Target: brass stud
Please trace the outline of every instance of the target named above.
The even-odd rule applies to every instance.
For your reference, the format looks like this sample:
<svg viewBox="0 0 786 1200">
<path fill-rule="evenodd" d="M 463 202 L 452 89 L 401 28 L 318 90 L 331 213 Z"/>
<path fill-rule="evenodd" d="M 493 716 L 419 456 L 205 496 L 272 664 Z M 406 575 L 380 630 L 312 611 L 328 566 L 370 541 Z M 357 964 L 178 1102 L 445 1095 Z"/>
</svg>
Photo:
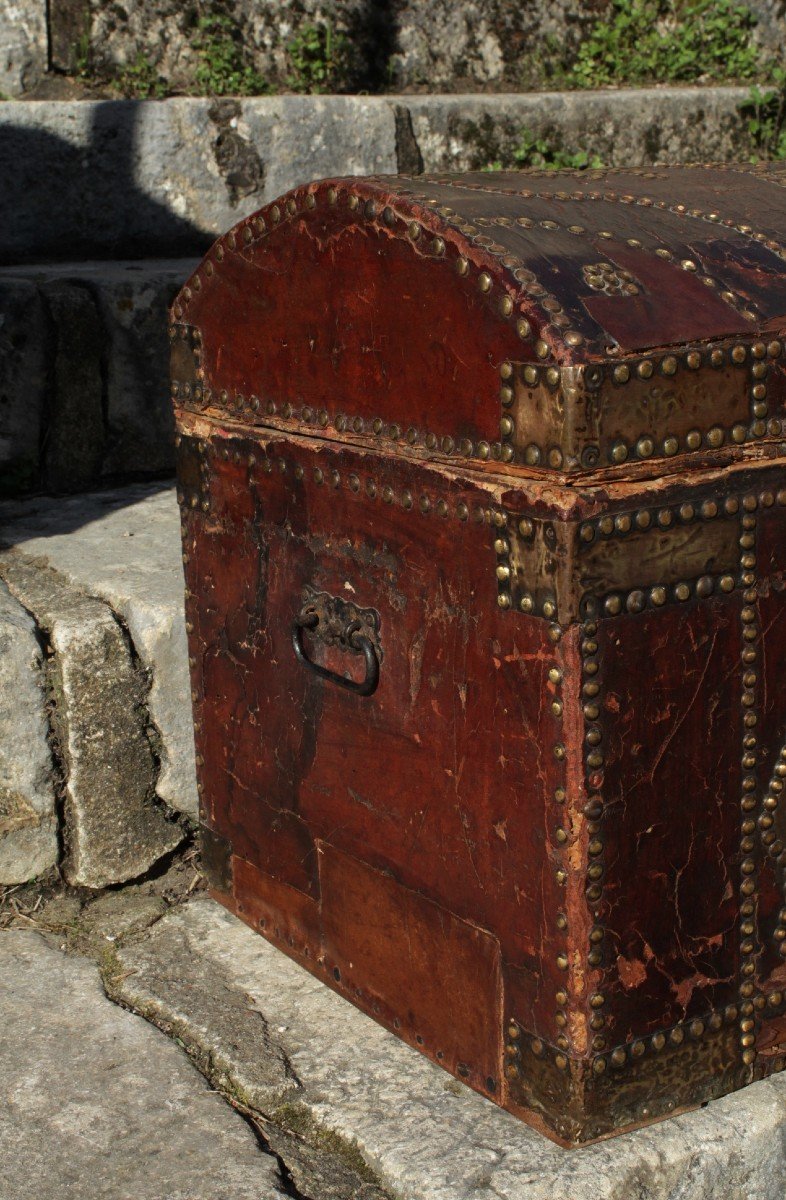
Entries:
<svg viewBox="0 0 786 1200">
<path fill-rule="evenodd" d="M 492 277 L 486 272 L 482 272 L 478 278 L 478 286 L 481 292 L 487 293 L 490 289 L 492 285 Z"/>
<path fill-rule="evenodd" d="M 500 301 L 499 309 L 502 316 L 510 316 L 513 310 L 513 301 L 509 295 L 503 295 Z"/>
<path fill-rule="evenodd" d="M 459 257 L 456 262 L 456 270 L 459 276 L 466 276 L 469 268 L 468 261 L 464 257 Z"/>
<path fill-rule="evenodd" d="M 637 367 L 637 373 L 640 378 L 645 379 L 651 378 L 653 371 L 653 365 L 651 361 L 645 359 L 640 362 Z"/>
<path fill-rule="evenodd" d="M 731 351 L 730 357 L 732 362 L 736 364 L 740 364 L 744 362 L 746 357 L 746 352 L 745 347 L 741 345 L 736 345 Z"/>
<path fill-rule="evenodd" d="M 518 335 L 520 338 L 525 339 L 529 337 L 531 333 L 531 327 L 528 321 L 524 318 L 519 318 L 516 326 Z"/>
<path fill-rule="evenodd" d="M 619 364 L 614 368 L 613 373 L 614 381 L 621 384 L 627 382 L 630 378 L 630 368 L 625 364 Z"/>
<path fill-rule="evenodd" d="M 640 438 L 637 442 L 636 446 L 637 454 L 642 458 L 648 458 L 654 453 L 654 444 L 651 438 L 646 436 Z"/>
<path fill-rule="evenodd" d="M 547 343 L 540 338 L 535 344 L 535 352 L 537 356 L 542 359 L 548 357 L 550 351 Z"/>
<path fill-rule="evenodd" d="M 688 432 L 685 439 L 687 448 L 692 451 L 697 449 L 700 447 L 702 438 L 700 431 L 694 429 Z"/>
<path fill-rule="evenodd" d="M 628 449 L 624 442 L 618 441 L 612 446 L 611 455 L 612 461 L 616 463 L 622 463 L 627 459 L 628 453 Z"/>
<path fill-rule="evenodd" d="M 696 351 L 690 351 L 686 357 L 686 363 L 689 368 L 693 370 L 696 370 L 700 368 L 702 361 L 701 354 Z"/>
<path fill-rule="evenodd" d="M 664 358 L 661 363 L 661 370 L 664 375 L 673 376 L 677 370 L 677 359 L 672 354 Z"/>
</svg>

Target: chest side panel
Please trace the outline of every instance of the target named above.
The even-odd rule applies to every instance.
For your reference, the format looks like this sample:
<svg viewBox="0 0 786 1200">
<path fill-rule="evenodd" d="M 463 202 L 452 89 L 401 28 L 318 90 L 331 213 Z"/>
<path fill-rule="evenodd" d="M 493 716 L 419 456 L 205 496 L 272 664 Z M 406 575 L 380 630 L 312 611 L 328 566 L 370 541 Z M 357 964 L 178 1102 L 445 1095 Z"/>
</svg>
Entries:
<svg viewBox="0 0 786 1200">
<path fill-rule="evenodd" d="M 453 1070 L 464 1064 L 482 1091 L 498 1087 L 503 973 L 514 970 L 516 1011 L 528 1027 L 554 1039 L 555 995 L 564 984 L 552 942 L 559 934 L 553 917 L 564 904 L 564 882 L 549 833 L 555 819 L 543 797 L 564 796 L 564 764 L 554 682 L 562 650 L 550 639 L 548 622 L 499 607 L 496 546 L 513 517 L 499 507 L 493 488 L 426 471 L 416 463 L 367 455 L 329 444 L 221 436 L 196 451 L 201 488 L 195 507 L 184 494 L 193 676 L 204 819 L 235 855 L 235 895 L 254 922 L 317 970 L 363 1005 L 354 979 L 365 974 L 370 1011 L 435 1056 L 445 1048 L 450 1012 L 437 1002 L 453 972 L 462 969 L 461 986 L 482 999 L 485 1044 L 480 1067 L 456 1048 Z M 374 621 L 380 680 L 372 695 L 361 696 L 316 673 L 293 652 L 293 624 L 312 603 Z M 362 684 L 367 668 L 362 655 L 305 627 L 300 641 L 306 659 L 324 670 Z M 422 941 L 410 978 L 394 950 L 400 933 Z M 366 928 L 376 922 L 390 934 L 383 953 Z M 435 932 L 440 927 L 454 949 L 447 955 Z M 467 1028 L 480 1028 L 477 1013 L 468 1015 Z"/>
</svg>

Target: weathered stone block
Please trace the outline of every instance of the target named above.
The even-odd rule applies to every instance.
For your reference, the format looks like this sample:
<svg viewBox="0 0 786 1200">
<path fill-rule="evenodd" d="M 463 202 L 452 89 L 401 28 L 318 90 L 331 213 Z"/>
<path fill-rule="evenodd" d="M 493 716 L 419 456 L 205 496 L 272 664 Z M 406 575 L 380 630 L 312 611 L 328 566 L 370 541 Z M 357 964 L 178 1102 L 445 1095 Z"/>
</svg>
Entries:
<svg viewBox="0 0 786 1200">
<path fill-rule="evenodd" d="M 76 588 L 106 602 L 125 625 L 149 683 L 146 699 L 147 712 L 156 732 L 158 767 L 156 794 L 175 810 L 196 816 L 197 804 L 192 716 L 183 605 L 183 581 L 178 510 L 173 487 L 137 486 L 55 501 L 44 498 L 5 504 L 0 511 L 0 536 L 29 557 L 43 558 Z"/>
<path fill-rule="evenodd" d="M 81 593 L 56 572 L 10 551 L 0 559 L 0 575 L 46 633 L 53 652 L 49 680 L 53 693 L 52 726 L 64 772 L 64 873 L 70 884 L 97 888 L 135 878 L 179 844 L 184 832 L 171 819 L 155 793 L 156 761 L 147 733 L 147 714 L 144 706 L 145 680 L 135 666 L 123 631 L 105 604 Z"/>
<path fill-rule="evenodd" d="M 43 873 L 56 864 L 58 857 L 57 823 L 53 761 L 48 742 L 44 660 L 33 620 L 0 580 L 0 884 L 22 883 Z"/>
<path fill-rule="evenodd" d="M 0 270 L 0 494 L 13 495 L 45 485 L 63 491 L 95 486 L 103 480 L 166 475 L 174 470 L 174 436 L 168 377 L 167 312 L 172 299 L 197 262 L 192 259 L 131 262 L 100 262 L 19 267 Z M 45 446 L 45 476 L 40 463 L 41 446 Z"/>
<path fill-rule="evenodd" d="M 49 350 L 48 327 L 42 302 L 36 286 L 30 280 L 3 278 L 0 282 L 0 495 L 9 495 L 32 488 L 38 483 L 40 468 L 40 448 L 47 381 Z"/>
<path fill-rule="evenodd" d="M 0 25 L 0 92 L 5 96 L 16 97 L 32 90 L 46 72 L 48 64 L 47 29 L 47 0 L 5 0 Z"/>
<path fill-rule="evenodd" d="M 53 327 L 54 349 L 51 367 L 50 408 L 42 467 L 47 489 L 57 492 L 83 491 L 99 476 L 104 454 L 105 440 L 102 394 L 103 327 L 95 301 L 88 289 L 63 282 L 45 285 L 43 292 Z"/>
<path fill-rule="evenodd" d="M 36 933 L 16 930 L 0 933 L 0 1093 L 3 1097 L 3 1118 L 0 1122 L 0 1194 L 7 1200 L 73 1200 L 88 1196 L 95 1200 L 281 1200 L 287 1195 L 275 1157 L 261 1150 L 250 1127 L 205 1082 L 176 1045 L 138 1017 L 107 1000 L 96 967 L 83 958 L 61 954 Z"/>
</svg>

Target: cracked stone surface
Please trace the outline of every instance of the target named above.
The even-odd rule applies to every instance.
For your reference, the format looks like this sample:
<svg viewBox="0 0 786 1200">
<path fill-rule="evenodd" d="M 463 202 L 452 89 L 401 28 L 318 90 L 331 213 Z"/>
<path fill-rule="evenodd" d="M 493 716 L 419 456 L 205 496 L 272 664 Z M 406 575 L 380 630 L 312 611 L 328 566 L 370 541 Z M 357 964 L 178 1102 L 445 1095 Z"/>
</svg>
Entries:
<svg viewBox="0 0 786 1200">
<path fill-rule="evenodd" d="M 290 1122 L 308 1137 L 335 1137 L 337 1146 L 350 1147 L 375 1172 L 381 1186 L 406 1200 L 631 1200 L 781 1200 L 786 1190 L 786 1079 L 779 1077 L 753 1085 L 698 1110 L 618 1138 L 574 1151 L 562 1150 L 444 1073 L 309 975 L 210 899 L 199 899 L 166 915 L 143 940 L 118 950 L 112 994 L 163 1027 L 170 1027 L 207 1069 L 215 1054 L 223 1081 L 237 1081 L 247 1104 L 285 1126 Z M 245 1028 L 223 1020 L 220 1005 L 208 1012 L 203 999 L 206 991 L 232 998 L 233 1013 L 240 998 L 263 1019 L 246 1018 Z M 271 1038 L 279 1047 L 265 1063 Z"/>
<path fill-rule="evenodd" d="M 183 838 L 183 830 L 173 822 L 155 794 L 156 763 L 147 733 L 144 678 L 134 663 L 123 630 L 106 604 L 75 589 L 62 574 L 11 551 L 0 557 L 0 573 L 13 594 L 45 632 L 53 651 L 48 682 L 53 693 L 52 727 L 64 771 L 65 856 L 63 866 L 66 879 L 73 885 L 97 888 L 135 878 L 177 846 Z"/>
<path fill-rule="evenodd" d="M 136 485 L 126 488 L 55 500 L 46 497 L 0 504 L 0 541 L 55 568 L 71 585 L 105 601 L 122 620 L 149 679 L 146 707 L 159 735 L 160 769 L 156 785 L 157 795 L 175 810 L 195 816 L 198 809 L 187 649 L 183 607 L 184 588 L 181 557 L 179 515 L 173 486 Z"/>
<path fill-rule="evenodd" d="M 276 1158 L 261 1149 L 250 1127 L 212 1090 L 175 1044 L 145 1021 L 110 1002 L 103 993 L 97 968 L 87 960 L 65 956 L 32 931 L 0 932 L 0 1026 L 0 1092 L 3 1114 L 0 1124 L 0 1194 L 4 1200 L 129 1200 L 274 1200 L 287 1194 Z"/>
<path fill-rule="evenodd" d="M 44 872 L 56 863 L 58 855 L 57 823 L 51 754 L 48 742 L 48 724 L 45 707 L 44 661 L 33 620 L 0 579 L 0 884 L 13 884 L 26 881 Z"/>
</svg>

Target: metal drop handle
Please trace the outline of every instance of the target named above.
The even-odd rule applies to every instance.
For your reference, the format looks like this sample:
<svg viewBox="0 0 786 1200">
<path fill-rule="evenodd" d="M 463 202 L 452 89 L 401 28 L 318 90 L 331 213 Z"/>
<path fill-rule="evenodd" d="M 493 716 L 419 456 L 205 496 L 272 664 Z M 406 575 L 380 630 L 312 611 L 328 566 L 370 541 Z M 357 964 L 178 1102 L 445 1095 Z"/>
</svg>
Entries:
<svg viewBox="0 0 786 1200">
<path fill-rule="evenodd" d="M 366 696 L 373 694 L 379 684 L 379 661 L 375 648 L 370 639 L 359 632 L 362 627 L 359 621 L 351 622 L 343 632 L 341 640 L 349 649 L 362 652 L 365 663 L 365 679 L 358 683 L 314 662 L 307 656 L 303 642 L 303 629 L 317 630 L 320 622 L 319 614 L 313 611 L 302 613 L 295 619 L 292 629 L 292 644 L 297 659 L 305 666 L 319 676 L 357 695 Z"/>
</svg>

